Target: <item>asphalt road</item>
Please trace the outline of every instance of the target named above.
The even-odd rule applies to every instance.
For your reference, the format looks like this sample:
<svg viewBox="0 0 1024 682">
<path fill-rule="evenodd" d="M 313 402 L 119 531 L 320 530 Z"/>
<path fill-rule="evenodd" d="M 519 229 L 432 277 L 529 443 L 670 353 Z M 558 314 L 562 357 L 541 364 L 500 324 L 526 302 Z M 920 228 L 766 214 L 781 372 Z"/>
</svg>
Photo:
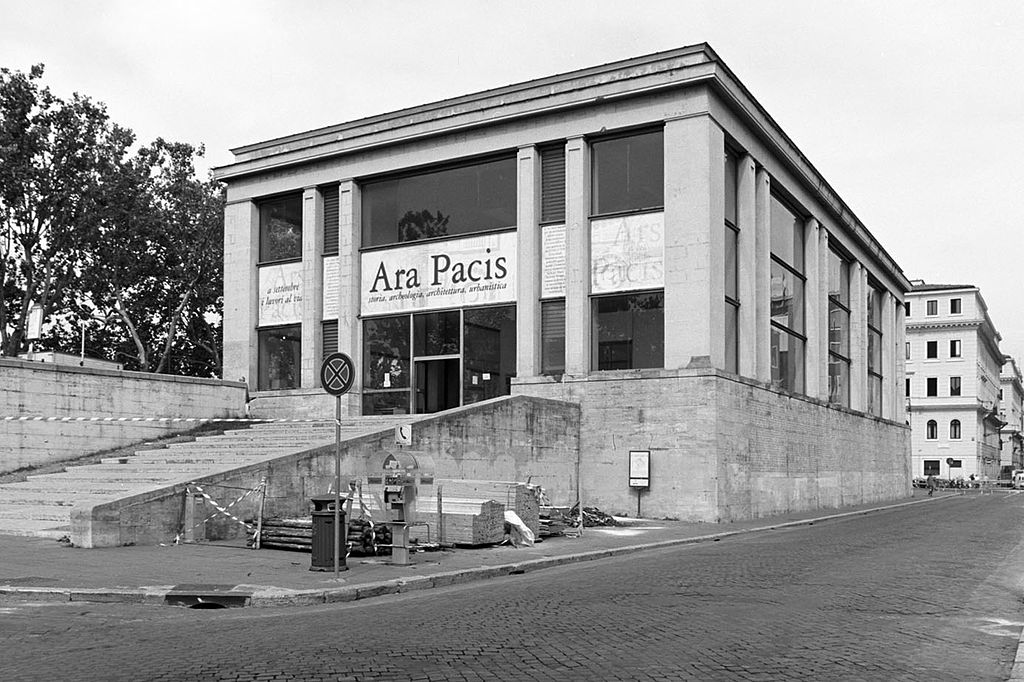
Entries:
<svg viewBox="0 0 1024 682">
<path fill-rule="evenodd" d="M 962 680 L 1007 680 L 1024 623 L 1024 495 L 999 493 L 991 495 L 949 496 L 930 503 L 803 527 L 772 531 L 469 584 L 354 603 L 303 608 L 207 610 L 113 604 L 0 605 L 0 678 L 6 681 L 63 679 L 92 680 Z"/>
</svg>

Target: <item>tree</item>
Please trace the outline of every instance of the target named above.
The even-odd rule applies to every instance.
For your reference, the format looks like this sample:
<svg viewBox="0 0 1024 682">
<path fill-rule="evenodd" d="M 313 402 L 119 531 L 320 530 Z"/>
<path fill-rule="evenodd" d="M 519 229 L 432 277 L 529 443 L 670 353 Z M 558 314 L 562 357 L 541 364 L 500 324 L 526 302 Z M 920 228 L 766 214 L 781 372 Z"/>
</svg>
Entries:
<svg viewBox="0 0 1024 682">
<path fill-rule="evenodd" d="M 131 132 L 110 122 L 105 107 L 77 94 L 65 103 L 39 84 L 45 68 L 36 64 L 27 74 L 0 68 L 0 283 L 4 298 L 0 311 L 0 354 L 15 355 L 23 349 L 29 308 L 35 302 L 42 306 L 44 318 L 65 308 L 79 296 L 77 281 L 82 271 L 82 251 L 94 241 L 98 226 L 97 206 L 108 177 L 118 168 L 134 138 Z"/>
<path fill-rule="evenodd" d="M 26 74 L 0 69 L 0 252 L 0 353 L 12 356 L 23 350 L 29 306 L 40 302 L 49 325 L 39 346 L 56 350 L 77 348 L 81 325 L 87 329 L 90 353 L 122 362 L 130 369 L 215 377 L 220 368 L 223 191 L 215 181 L 198 179 L 194 165 L 204 148 L 160 139 L 130 154 L 135 134 L 109 121 L 104 107 L 78 95 L 65 103 L 39 84 L 44 69 L 40 64 Z"/>
</svg>

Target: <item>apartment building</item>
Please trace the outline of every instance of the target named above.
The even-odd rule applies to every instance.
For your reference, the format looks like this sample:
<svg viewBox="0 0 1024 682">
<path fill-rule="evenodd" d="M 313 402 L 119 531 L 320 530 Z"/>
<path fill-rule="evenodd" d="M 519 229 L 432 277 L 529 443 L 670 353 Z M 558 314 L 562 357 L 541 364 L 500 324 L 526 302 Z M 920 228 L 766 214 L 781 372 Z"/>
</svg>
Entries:
<svg viewBox="0 0 1024 682">
<path fill-rule="evenodd" d="M 1016 470 L 1024 470 L 1024 390 L 1021 371 L 1015 359 L 1006 355 L 1000 378 L 1000 397 L 999 418 L 1004 423 L 1000 431 L 1001 447 L 1001 465 Z"/>
<path fill-rule="evenodd" d="M 1000 429 L 1002 425 L 999 414 L 1000 372 L 1005 358 L 999 349 L 1000 336 L 995 328 L 980 290 L 972 285 L 928 284 L 916 279 L 905 297 L 906 342 L 905 349 L 906 384 L 905 390 L 912 429 L 912 466 L 915 477 L 933 475 L 952 479 L 987 475 L 994 481 L 1000 472 Z"/>
</svg>

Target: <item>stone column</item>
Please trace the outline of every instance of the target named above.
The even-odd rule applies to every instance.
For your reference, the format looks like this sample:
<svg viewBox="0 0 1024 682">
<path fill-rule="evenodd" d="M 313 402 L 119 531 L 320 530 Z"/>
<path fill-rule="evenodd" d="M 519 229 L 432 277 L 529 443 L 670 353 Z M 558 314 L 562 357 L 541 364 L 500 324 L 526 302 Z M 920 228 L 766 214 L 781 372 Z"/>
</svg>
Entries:
<svg viewBox="0 0 1024 682">
<path fill-rule="evenodd" d="M 868 411 L 867 380 L 867 272 L 859 262 L 851 263 L 851 277 L 850 296 L 851 300 L 850 343 L 851 366 L 850 371 L 850 405 L 853 410 Z"/>
<path fill-rule="evenodd" d="M 517 375 L 521 377 L 540 375 L 540 277 L 541 259 L 539 217 L 540 185 L 540 157 L 535 146 L 527 146 L 519 149 L 518 158 L 517 199 L 517 235 L 518 283 L 516 316 L 517 324 Z"/>
<path fill-rule="evenodd" d="M 352 389 L 343 398 L 343 412 L 351 416 L 362 414 L 362 372 L 361 326 L 359 317 L 361 301 L 361 272 L 359 251 L 361 243 L 360 194 L 358 186 L 352 179 L 340 181 L 339 190 L 339 241 L 338 334 L 339 351 L 348 355 L 353 361 L 357 370 Z"/>
<path fill-rule="evenodd" d="M 822 397 L 820 383 L 820 374 L 823 361 L 820 343 L 822 333 L 821 320 L 822 281 L 819 256 L 819 223 L 814 217 L 807 219 L 804 224 L 804 254 L 805 270 L 804 309 L 805 319 L 804 332 L 807 338 L 805 346 L 805 394 L 814 398 L 827 398 L 827 394 Z"/>
<path fill-rule="evenodd" d="M 746 377 L 758 377 L 757 358 L 759 331 L 757 312 L 758 279 L 757 274 L 756 163 L 749 154 L 738 161 L 737 194 L 737 225 L 739 229 L 738 252 L 739 334 L 739 374 Z"/>
<path fill-rule="evenodd" d="M 567 140 L 566 153 L 566 292 L 565 296 L 566 312 L 566 375 L 586 375 L 590 369 L 590 288 L 591 284 L 590 261 L 590 159 L 589 148 L 582 137 L 572 137 Z"/>
<path fill-rule="evenodd" d="M 668 120 L 664 132 L 665 219 L 664 276 L 665 298 L 665 368 L 692 366 L 723 367 L 725 362 L 724 330 L 725 326 L 724 239 L 725 217 L 724 152 L 724 133 L 709 116 Z"/>
<path fill-rule="evenodd" d="M 897 356 L 895 342 L 897 337 L 896 328 L 896 299 L 887 289 L 882 297 L 882 318 L 881 322 L 882 340 L 882 373 L 883 377 L 882 390 L 882 411 L 881 416 L 887 419 L 896 420 L 896 405 Z"/>
<path fill-rule="evenodd" d="M 322 305 L 323 202 L 321 194 L 316 187 L 308 187 L 303 189 L 302 228 L 302 273 L 303 289 L 301 335 L 301 385 L 304 388 L 319 386 L 319 369 L 322 356 Z"/>
<path fill-rule="evenodd" d="M 770 322 L 771 290 L 771 239 L 770 224 L 771 202 L 771 179 L 767 172 L 762 168 L 757 170 L 755 182 L 755 211 L 756 291 L 755 306 L 757 337 L 756 344 L 757 372 L 755 378 L 766 383 L 771 382 L 771 329 Z"/>
<path fill-rule="evenodd" d="M 257 345 L 258 301 L 259 212 L 255 202 L 247 200 L 227 204 L 225 208 L 224 242 L 223 367 L 223 378 L 227 380 L 243 380 L 248 382 L 250 391 L 256 391 L 258 383 L 258 350 Z"/>
</svg>

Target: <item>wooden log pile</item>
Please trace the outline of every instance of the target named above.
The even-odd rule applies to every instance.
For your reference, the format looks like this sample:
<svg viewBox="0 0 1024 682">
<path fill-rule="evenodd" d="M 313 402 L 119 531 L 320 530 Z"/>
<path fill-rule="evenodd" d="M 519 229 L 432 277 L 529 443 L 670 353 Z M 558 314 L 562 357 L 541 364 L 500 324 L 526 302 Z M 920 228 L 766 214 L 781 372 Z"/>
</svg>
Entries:
<svg viewBox="0 0 1024 682">
<path fill-rule="evenodd" d="M 311 552 L 313 527 L 312 518 L 270 518 L 263 521 L 260 537 L 260 548 L 289 550 Z M 363 556 L 370 556 L 390 553 L 390 548 L 379 545 L 391 545 L 391 531 L 385 524 L 371 524 L 369 520 L 356 518 L 347 521 L 348 530 L 345 540 L 350 555 Z M 248 542 L 252 546 L 254 539 L 250 538 Z"/>
</svg>

